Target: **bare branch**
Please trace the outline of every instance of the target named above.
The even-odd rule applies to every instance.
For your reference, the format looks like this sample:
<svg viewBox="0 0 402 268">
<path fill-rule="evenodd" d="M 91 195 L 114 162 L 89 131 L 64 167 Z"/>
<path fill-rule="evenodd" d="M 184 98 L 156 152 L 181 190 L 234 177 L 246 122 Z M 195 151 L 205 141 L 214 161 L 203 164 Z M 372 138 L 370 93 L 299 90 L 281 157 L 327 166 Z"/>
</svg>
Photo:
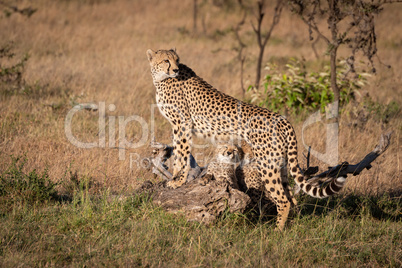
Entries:
<svg viewBox="0 0 402 268">
<path fill-rule="evenodd" d="M 193 33 L 196 34 L 197 32 L 197 21 L 198 9 L 197 0 L 193 0 Z"/>
<path fill-rule="evenodd" d="M 385 0 L 381 3 L 383 4 L 387 4 L 398 3 L 402 3 L 402 0 Z"/>
<path fill-rule="evenodd" d="M 302 15 L 301 17 L 302 21 L 309 27 L 310 30 L 310 32 L 312 28 L 317 34 L 319 36 L 329 44 L 330 44 L 330 40 L 324 35 L 321 32 L 317 26 L 315 22 L 316 21 L 311 20 L 311 21 L 306 20 Z M 313 39 L 311 38 L 310 38 L 311 40 Z M 311 31 L 310 33 L 311 36 Z"/>
<path fill-rule="evenodd" d="M 372 152 L 366 155 L 363 160 L 358 163 L 354 165 L 349 164 L 345 162 L 335 167 L 331 167 L 326 171 L 313 177 L 310 181 L 314 182 L 319 180 L 323 178 L 336 178 L 346 176 L 349 174 L 355 176 L 361 173 L 365 169 L 369 169 L 372 167 L 371 164 L 376 158 L 386 151 L 390 144 L 391 137 L 392 131 L 386 133 L 381 135 L 379 142 Z"/>
<path fill-rule="evenodd" d="M 307 161 L 306 165 L 307 165 L 305 169 L 304 168 L 303 173 L 305 176 L 309 176 L 314 174 L 318 172 L 318 168 L 317 166 L 313 167 L 310 167 L 310 158 L 311 146 L 309 146 L 308 153 L 306 157 L 306 163 Z"/>
<path fill-rule="evenodd" d="M 1 5 L 11 10 L 12 12 L 21 14 L 22 15 L 27 16 L 28 18 L 32 16 L 32 15 L 38 10 L 30 7 L 29 7 L 21 9 L 17 8 L 19 7 L 13 6 L 8 4 L 3 1 L 0 1 L 0 5 Z"/>
<path fill-rule="evenodd" d="M 246 46 L 244 42 L 242 40 L 239 33 L 241 26 L 243 26 L 244 25 L 247 14 L 247 12 L 244 8 L 244 14 L 241 21 L 234 27 L 233 31 L 237 40 L 239 44 L 238 52 L 238 56 L 237 57 L 240 63 L 240 84 L 242 92 L 243 98 L 245 97 L 245 89 L 243 80 L 244 70 L 244 66 L 245 58 L 247 58 L 243 55 L 243 51 Z"/>
<path fill-rule="evenodd" d="M 263 46 L 265 47 L 267 43 L 267 42 L 271 36 L 272 33 L 276 25 L 279 23 L 280 17 L 282 10 L 283 6 L 283 2 L 281 0 L 277 0 L 277 3 L 275 8 L 274 15 L 272 21 L 271 26 L 265 37 L 264 41 L 263 42 Z"/>
<path fill-rule="evenodd" d="M 257 41 L 259 48 L 259 53 L 257 62 L 256 77 L 254 86 L 258 89 L 261 78 L 261 70 L 264 53 L 265 47 L 267 43 L 270 38 L 274 28 L 279 22 L 280 16 L 282 11 L 283 1 L 285 0 L 277 0 L 274 12 L 273 20 L 269 30 L 263 40 L 262 26 L 262 22 L 265 14 L 264 11 L 265 0 L 259 0 L 257 3 L 258 10 L 257 19 L 257 26 L 254 26 L 254 24 L 251 24 L 255 33 L 257 37 Z"/>
<path fill-rule="evenodd" d="M 374 16 L 382 12 L 384 4 L 401 3 L 402 0 L 360 0 L 350 1 L 328 0 L 314 0 L 310 1 L 296 0 L 289 0 L 290 6 L 292 11 L 299 15 L 303 22 L 308 26 L 310 38 L 313 41 L 312 34 L 314 32 L 328 43 L 328 51 L 331 57 L 331 77 L 336 73 L 336 65 L 335 63 L 337 55 L 337 48 L 343 44 L 347 44 L 351 50 L 351 55 L 347 61 L 349 68 L 349 72 L 355 72 L 354 63 L 358 51 L 362 52 L 364 57 L 366 57 L 372 67 L 372 72 L 375 73 L 374 62 L 374 58 L 377 54 L 377 45 Z M 327 20 L 327 24 L 330 30 L 330 36 L 325 36 L 317 25 L 317 18 L 325 17 Z M 333 82 L 331 78 L 331 87 L 333 88 L 335 101 L 339 99 L 339 96 L 336 83 Z M 339 23 L 344 22 L 347 17 L 352 20 L 345 25 Z M 339 31 L 344 28 L 346 30 Z"/>
<path fill-rule="evenodd" d="M 171 157 L 173 153 L 173 147 L 169 146 L 165 144 L 159 143 L 152 140 L 150 146 L 154 148 L 152 152 L 152 157 L 148 158 L 148 163 L 149 161 L 152 167 L 152 172 L 163 179 L 168 181 L 174 179 L 172 174 L 168 170 L 168 166 L 164 163 Z M 204 169 L 198 165 L 194 157 L 190 153 L 190 170 L 187 181 L 191 181 L 199 177 Z"/>
<path fill-rule="evenodd" d="M 240 46 L 240 48 L 244 48 L 246 46 L 243 41 L 242 41 L 239 33 L 241 26 L 243 26 L 244 25 L 247 13 L 245 10 L 242 18 L 233 30 L 236 38 Z"/>
</svg>

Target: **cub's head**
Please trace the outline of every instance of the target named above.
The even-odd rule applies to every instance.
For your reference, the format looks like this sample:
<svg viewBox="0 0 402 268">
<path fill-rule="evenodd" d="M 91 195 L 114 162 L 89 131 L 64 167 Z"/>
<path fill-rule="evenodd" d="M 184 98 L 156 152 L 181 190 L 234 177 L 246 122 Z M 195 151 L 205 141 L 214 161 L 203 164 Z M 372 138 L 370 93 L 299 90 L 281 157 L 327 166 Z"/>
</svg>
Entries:
<svg viewBox="0 0 402 268">
<path fill-rule="evenodd" d="M 215 151 L 215 155 L 218 162 L 230 163 L 234 163 L 238 162 L 239 158 L 239 154 L 238 149 L 236 146 L 227 144 L 222 144 L 224 145 L 218 145 Z"/>
<path fill-rule="evenodd" d="M 146 53 L 151 67 L 152 77 L 153 75 L 154 82 L 158 82 L 162 81 L 167 78 L 173 78 L 177 76 L 179 71 L 179 57 L 174 49 L 169 50 L 159 50 L 155 52 L 149 48 Z"/>
<path fill-rule="evenodd" d="M 254 156 L 251 145 L 244 140 L 242 140 L 241 143 L 241 148 L 239 151 L 240 158 L 244 165 L 254 160 Z"/>
</svg>

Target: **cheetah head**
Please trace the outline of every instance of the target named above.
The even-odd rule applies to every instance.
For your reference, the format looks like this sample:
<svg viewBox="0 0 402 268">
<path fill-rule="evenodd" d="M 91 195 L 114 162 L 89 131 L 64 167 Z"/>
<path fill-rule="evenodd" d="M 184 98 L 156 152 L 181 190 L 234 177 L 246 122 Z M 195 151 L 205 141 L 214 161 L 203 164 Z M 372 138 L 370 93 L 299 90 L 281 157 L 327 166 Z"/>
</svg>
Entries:
<svg viewBox="0 0 402 268">
<path fill-rule="evenodd" d="M 151 67 L 151 71 L 153 78 L 154 82 L 160 82 L 167 78 L 173 78 L 177 76 L 179 71 L 179 58 L 175 50 L 171 49 L 172 50 L 159 50 L 155 52 L 149 48 L 146 53 Z"/>
<path fill-rule="evenodd" d="M 239 158 L 239 154 L 237 146 L 226 144 L 224 145 L 218 145 L 216 149 L 216 157 L 219 162 L 230 163 L 234 163 L 238 162 Z"/>
</svg>

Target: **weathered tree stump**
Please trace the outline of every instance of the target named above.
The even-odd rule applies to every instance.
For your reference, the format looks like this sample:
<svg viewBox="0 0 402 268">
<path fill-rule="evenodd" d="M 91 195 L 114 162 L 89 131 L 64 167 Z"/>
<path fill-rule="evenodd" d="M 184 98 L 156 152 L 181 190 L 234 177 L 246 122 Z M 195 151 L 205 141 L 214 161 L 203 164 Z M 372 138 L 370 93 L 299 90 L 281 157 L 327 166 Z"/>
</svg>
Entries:
<svg viewBox="0 0 402 268">
<path fill-rule="evenodd" d="M 226 211 L 233 212 L 243 213 L 250 203 L 250 199 L 247 194 L 237 189 L 230 187 L 229 184 L 222 184 L 212 180 L 205 183 L 205 180 L 201 184 L 201 179 L 207 169 L 199 166 L 192 155 L 190 157 L 191 169 L 186 183 L 177 189 L 173 189 L 166 187 L 166 182 L 173 179 L 165 163 L 172 155 L 172 147 L 162 144 L 153 142 L 152 146 L 154 149 L 152 155 L 148 160 L 154 174 L 161 177 L 164 181 L 160 183 L 154 184 L 149 181 L 145 182 L 140 188 L 140 191 L 144 191 L 152 194 L 153 202 L 158 205 L 173 213 L 184 213 L 188 220 L 201 222 L 207 224 L 209 224 L 213 222 Z"/>
<path fill-rule="evenodd" d="M 176 213 L 179 212 L 184 212 L 188 219 L 209 224 L 214 221 L 227 210 L 233 213 L 237 212 L 242 213 L 250 203 L 250 199 L 248 195 L 236 189 L 231 188 L 229 185 L 224 186 L 220 185 L 213 180 L 205 185 L 200 185 L 198 180 L 196 179 L 176 189 L 172 189 L 164 188 L 159 190 L 154 194 L 153 199 L 154 203 L 161 206 L 170 212 Z"/>
</svg>

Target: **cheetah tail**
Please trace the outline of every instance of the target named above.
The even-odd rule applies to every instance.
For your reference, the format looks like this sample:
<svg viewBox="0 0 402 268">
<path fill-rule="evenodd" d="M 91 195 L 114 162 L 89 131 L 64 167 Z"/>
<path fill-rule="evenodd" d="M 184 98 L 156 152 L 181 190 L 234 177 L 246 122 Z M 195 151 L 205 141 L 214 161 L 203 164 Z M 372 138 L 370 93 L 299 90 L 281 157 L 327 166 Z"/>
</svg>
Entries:
<svg viewBox="0 0 402 268">
<path fill-rule="evenodd" d="M 319 185 L 316 183 L 307 180 L 306 176 L 302 172 L 299 167 L 297 157 L 297 147 L 295 135 L 294 134 L 289 142 L 288 155 L 288 161 L 290 169 L 290 173 L 294 178 L 295 181 L 298 186 L 302 190 L 307 194 L 313 197 L 318 198 L 325 198 L 329 196 L 333 195 L 339 192 L 344 186 L 346 181 L 346 177 L 342 177 L 334 178 L 330 179 L 329 182 L 324 185 Z"/>
</svg>

